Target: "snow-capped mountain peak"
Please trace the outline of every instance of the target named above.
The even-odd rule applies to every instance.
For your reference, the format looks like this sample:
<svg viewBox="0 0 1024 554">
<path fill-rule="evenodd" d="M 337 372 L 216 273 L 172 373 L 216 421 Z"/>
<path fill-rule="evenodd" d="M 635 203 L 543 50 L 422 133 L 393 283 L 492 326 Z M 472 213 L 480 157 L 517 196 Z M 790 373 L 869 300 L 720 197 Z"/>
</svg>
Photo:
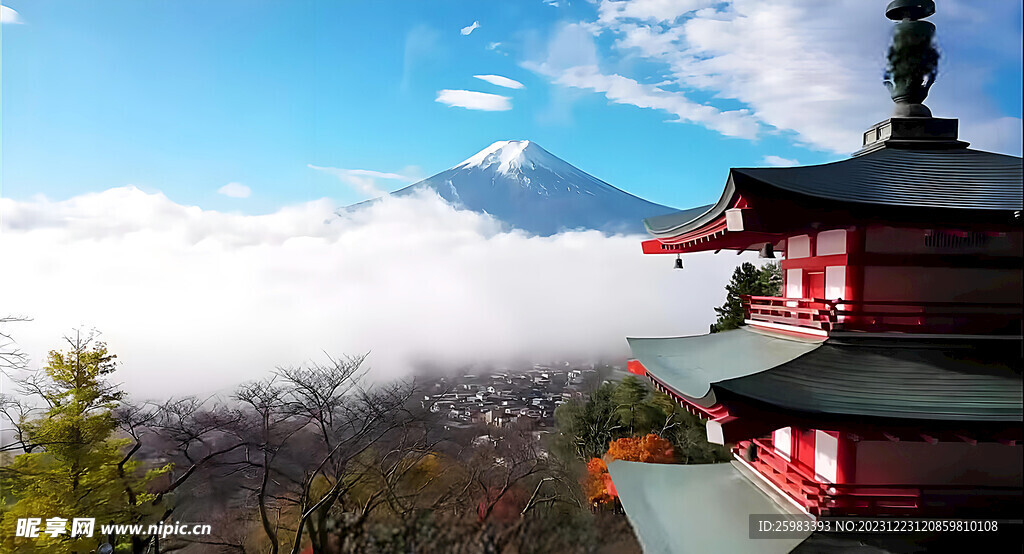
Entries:
<svg viewBox="0 0 1024 554">
<path fill-rule="evenodd" d="M 536 150 L 543 150 L 535 146 L 531 147 L 531 142 L 527 140 L 508 140 L 504 141 L 497 141 L 452 169 L 480 168 L 484 169 L 498 163 L 497 174 L 508 175 L 518 169 L 526 168 L 534 169 L 533 157 L 540 157 Z"/>
<path fill-rule="evenodd" d="M 494 143 L 454 167 L 393 193 L 399 197 L 423 189 L 431 189 L 444 199 L 458 207 L 492 215 L 513 227 L 540 235 L 549 235 L 568 229 L 593 229 L 615 233 L 644 233 L 642 220 L 647 217 L 668 213 L 675 210 L 636 197 L 592 176 L 555 156 L 533 142 L 526 140 L 505 140 Z"/>
</svg>

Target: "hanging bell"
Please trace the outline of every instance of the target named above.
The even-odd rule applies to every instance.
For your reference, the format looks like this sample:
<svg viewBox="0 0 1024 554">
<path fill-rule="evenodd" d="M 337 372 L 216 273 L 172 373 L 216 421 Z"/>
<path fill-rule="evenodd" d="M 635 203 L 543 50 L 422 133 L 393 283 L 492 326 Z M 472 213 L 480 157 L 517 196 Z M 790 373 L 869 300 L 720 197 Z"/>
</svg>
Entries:
<svg viewBox="0 0 1024 554">
<path fill-rule="evenodd" d="M 775 257 L 773 243 L 765 243 L 761 248 L 759 252 L 759 258 L 774 259 Z"/>
<path fill-rule="evenodd" d="M 675 264 L 674 268 L 677 269 L 683 269 L 683 263 L 680 254 L 677 254 L 677 259 L 675 260 Z"/>
</svg>

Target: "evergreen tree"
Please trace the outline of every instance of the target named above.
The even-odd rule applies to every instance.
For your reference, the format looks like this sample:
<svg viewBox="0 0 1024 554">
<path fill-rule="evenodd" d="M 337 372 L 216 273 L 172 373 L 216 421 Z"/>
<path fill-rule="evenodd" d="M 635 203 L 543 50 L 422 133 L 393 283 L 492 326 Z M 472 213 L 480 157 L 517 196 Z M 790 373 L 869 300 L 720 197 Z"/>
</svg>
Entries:
<svg viewBox="0 0 1024 554">
<path fill-rule="evenodd" d="M 616 410 L 616 405 L 613 399 L 615 384 L 605 382 L 592 393 L 586 401 L 573 400 L 559 406 L 554 412 L 561 439 L 560 444 L 555 446 L 564 454 L 570 454 L 580 460 L 588 460 L 602 455 L 606 450 L 610 441 L 622 436 L 622 426 Z"/>
<path fill-rule="evenodd" d="M 68 339 L 69 351 L 51 351 L 42 374 L 21 383 L 24 392 L 46 404 L 43 417 L 21 423 L 25 451 L 0 470 L 0 528 L 4 529 L 0 544 L 4 552 L 90 552 L 107 538 L 100 536 L 99 527 L 107 523 L 126 524 L 136 523 L 157 507 L 151 505 L 153 496 L 147 492 L 147 483 L 170 468 L 142 473 L 139 463 L 126 456 L 125 447 L 131 441 L 115 439 L 116 422 L 112 412 L 124 394 L 106 380 L 116 369 L 116 359 L 101 342 L 94 342 L 92 335 Z M 12 532 L 18 518 L 42 518 L 43 524 L 39 538 L 15 538 Z M 76 518 L 95 518 L 95 529 L 92 538 L 71 537 L 72 522 Z M 67 519 L 65 532 L 52 537 L 45 533 L 46 520 L 52 518 Z"/>
<path fill-rule="evenodd" d="M 782 275 L 780 266 L 776 263 L 769 263 L 759 268 L 749 262 L 745 262 L 736 268 L 730 281 L 726 286 L 727 295 L 725 303 L 720 307 L 716 307 L 715 311 L 718 315 L 716 323 L 712 325 L 711 331 L 716 332 L 739 328 L 744 319 L 744 310 L 742 304 L 741 295 L 766 296 L 781 296 L 782 282 Z"/>
<path fill-rule="evenodd" d="M 627 376 L 617 384 L 612 395 L 612 400 L 615 406 L 615 412 L 628 437 L 640 436 L 649 433 L 664 421 L 665 412 L 647 400 L 651 392 L 648 386 L 635 377 Z"/>
<path fill-rule="evenodd" d="M 559 434 L 554 446 L 556 454 L 585 462 L 603 456 L 608 450 L 611 442 L 619 439 L 641 437 L 653 433 L 667 440 L 672 445 L 676 461 L 683 463 L 708 463 L 729 459 L 728 449 L 707 442 L 705 424 L 665 394 L 655 391 L 635 377 L 630 376 L 617 383 L 605 383 L 585 400 L 572 400 L 559 406 L 555 413 Z"/>
</svg>

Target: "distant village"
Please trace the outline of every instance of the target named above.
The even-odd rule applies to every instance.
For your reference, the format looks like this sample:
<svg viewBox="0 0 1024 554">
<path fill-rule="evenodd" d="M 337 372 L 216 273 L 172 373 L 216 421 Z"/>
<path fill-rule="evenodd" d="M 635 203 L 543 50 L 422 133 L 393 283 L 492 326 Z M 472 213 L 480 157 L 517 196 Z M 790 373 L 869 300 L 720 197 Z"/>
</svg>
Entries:
<svg viewBox="0 0 1024 554">
<path fill-rule="evenodd" d="M 508 371 L 504 369 L 490 373 L 440 377 L 432 383 L 428 383 L 422 402 L 424 406 L 446 418 L 445 428 L 449 430 L 470 428 L 485 425 L 503 427 L 514 424 L 529 423 L 536 429 L 554 427 L 554 413 L 557 406 L 574 398 L 583 398 L 609 371 L 621 371 L 620 367 L 605 366 L 600 372 L 594 365 L 583 368 L 564 363 L 562 368 L 539 364 L 523 370 Z"/>
</svg>

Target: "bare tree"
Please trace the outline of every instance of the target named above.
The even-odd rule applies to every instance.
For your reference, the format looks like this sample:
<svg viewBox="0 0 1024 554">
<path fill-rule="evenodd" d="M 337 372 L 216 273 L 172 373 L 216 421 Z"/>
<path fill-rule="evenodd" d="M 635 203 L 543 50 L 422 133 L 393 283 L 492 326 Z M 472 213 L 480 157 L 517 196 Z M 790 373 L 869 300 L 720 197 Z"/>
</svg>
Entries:
<svg viewBox="0 0 1024 554">
<path fill-rule="evenodd" d="M 9 371 L 23 370 L 26 366 L 28 361 L 27 355 L 20 349 L 10 333 L 4 329 L 4 326 L 11 323 L 30 321 L 29 318 L 18 316 L 5 316 L 0 318 L 0 373 L 5 373 Z"/>
</svg>

